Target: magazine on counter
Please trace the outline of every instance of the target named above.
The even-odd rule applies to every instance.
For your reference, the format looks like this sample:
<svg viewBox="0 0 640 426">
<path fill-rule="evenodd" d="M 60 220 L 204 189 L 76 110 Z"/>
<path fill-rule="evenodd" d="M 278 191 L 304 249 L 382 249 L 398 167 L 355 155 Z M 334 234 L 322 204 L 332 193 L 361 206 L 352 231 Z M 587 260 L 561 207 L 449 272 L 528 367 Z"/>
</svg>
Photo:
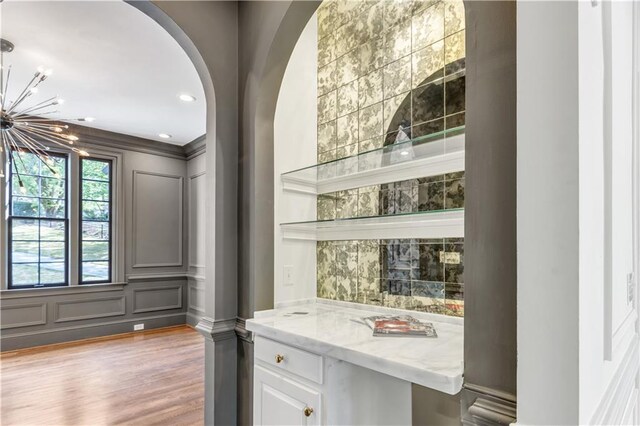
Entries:
<svg viewBox="0 0 640 426">
<path fill-rule="evenodd" d="M 363 323 L 372 329 L 374 337 L 423 337 L 436 338 L 437 334 L 433 324 L 429 322 L 423 322 L 416 319 L 409 315 L 403 315 L 399 316 L 374 316 L 362 318 Z"/>
</svg>

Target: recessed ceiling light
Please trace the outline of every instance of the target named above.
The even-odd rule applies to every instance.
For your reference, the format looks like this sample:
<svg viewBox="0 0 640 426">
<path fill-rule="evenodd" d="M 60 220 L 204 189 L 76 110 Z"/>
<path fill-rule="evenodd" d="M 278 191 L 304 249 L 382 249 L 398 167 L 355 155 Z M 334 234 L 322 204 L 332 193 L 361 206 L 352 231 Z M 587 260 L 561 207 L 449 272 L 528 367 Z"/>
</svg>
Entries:
<svg viewBox="0 0 640 426">
<path fill-rule="evenodd" d="M 170 139 L 172 136 L 169 134 L 165 133 L 162 133 L 158 134 L 159 137 L 165 139 Z"/>
<path fill-rule="evenodd" d="M 196 100 L 196 99 L 194 96 L 186 94 L 180 94 L 179 97 L 179 99 L 185 102 L 192 102 Z"/>
</svg>

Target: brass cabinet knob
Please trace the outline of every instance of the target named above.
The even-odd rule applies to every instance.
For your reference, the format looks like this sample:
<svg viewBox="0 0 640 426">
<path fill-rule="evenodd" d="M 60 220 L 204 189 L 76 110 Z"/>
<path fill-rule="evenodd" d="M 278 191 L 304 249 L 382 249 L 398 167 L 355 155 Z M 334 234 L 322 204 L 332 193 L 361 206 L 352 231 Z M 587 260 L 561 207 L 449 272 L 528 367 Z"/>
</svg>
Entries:
<svg viewBox="0 0 640 426">
<path fill-rule="evenodd" d="M 303 411 L 305 416 L 309 418 L 314 411 L 313 408 L 309 407 L 305 407 Z"/>
<path fill-rule="evenodd" d="M 282 363 L 280 362 L 284 361 L 284 356 L 280 354 L 277 354 L 275 357 L 276 364 L 277 363 Z"/>
</svg>

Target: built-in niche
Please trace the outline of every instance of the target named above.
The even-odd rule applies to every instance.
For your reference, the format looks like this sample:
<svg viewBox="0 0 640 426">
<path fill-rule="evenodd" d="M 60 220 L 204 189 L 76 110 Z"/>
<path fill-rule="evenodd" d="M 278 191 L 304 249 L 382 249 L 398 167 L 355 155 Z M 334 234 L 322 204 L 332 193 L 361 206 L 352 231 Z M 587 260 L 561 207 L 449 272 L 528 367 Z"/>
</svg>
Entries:
<svg viewBox="0 0 640 426">
<path fill-rule="evenodd" d="M 323 2 L 318 10 L 318 133 L 317 158 L 319 163 L 329 162 L 412 140 L 416 143 L 428 143 L 444 133 L 451 135 L 464 133 L 465 115 L 465 51 L 464 6 L 462 1 L 414 1 L 394 0 L 375 2 L 331 0 Z M 423 239 L 321 241 L 317 242 L 317 297 L 461 316 L 464 310 L 464 238 L 459 238 Z M 464 170 L 458 172 L 321 194 L 317 199 L 317 220 L 329 220 L 403 214 L 464 208 Z"/>
</svg>

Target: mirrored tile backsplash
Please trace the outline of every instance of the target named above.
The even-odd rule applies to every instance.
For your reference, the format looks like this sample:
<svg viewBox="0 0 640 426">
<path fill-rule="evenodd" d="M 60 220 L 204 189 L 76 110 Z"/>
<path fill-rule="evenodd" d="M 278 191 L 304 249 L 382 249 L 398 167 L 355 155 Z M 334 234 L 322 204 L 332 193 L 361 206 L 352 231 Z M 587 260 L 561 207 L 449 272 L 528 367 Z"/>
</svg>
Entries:
<svg viewBox="0 0 640 426">
<path fill-rule="evenodd" d="M 355 241 L 317 241 L 317 296 L 321 298 L 458 316 L 462 316 L 464 311 L 464 239 L 458 238 L 442 239 L 359 240 Z"/>
</svg>

